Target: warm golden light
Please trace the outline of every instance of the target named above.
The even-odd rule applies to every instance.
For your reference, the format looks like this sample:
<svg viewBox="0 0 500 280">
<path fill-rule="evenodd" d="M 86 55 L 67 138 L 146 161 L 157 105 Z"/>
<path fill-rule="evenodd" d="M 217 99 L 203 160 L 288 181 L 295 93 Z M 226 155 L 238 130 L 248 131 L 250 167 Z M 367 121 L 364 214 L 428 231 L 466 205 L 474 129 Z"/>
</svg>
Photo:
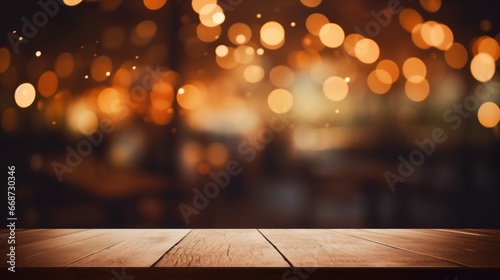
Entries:
<svg viewBox="0 0 500 280">
<path fill-rule="evenodd" d="M 265 47 L 269 48 L 268 45 L 272 47 L 281 45 L 284 41 L 285 39 L 285 31 L 281 24 L 278 23 L 274 21 L 271 21 L 266 23 L 262 26 L 260 30 L 261 42 L 263 42 Z"/>
<path fill-rule="evenodd" d="M 96 115 L 93 111 L 88 110 L 83 112 L 78 116 L 78 121 L 77 125 L 78 129 L 82 134 L 87 135 L 91 135 L 97 130 L 98 126 L 98 119 Z"/>
<path fill-rule="evenodd" d="M 324 15 L 319 13 L 314 13 L 310 15 L 309 15 L 306 20 L 306 27 L 309 32 L 314 35 L 319 36 L 320 31 L 323 26 L 329 23 L 329 19 Z"/>
<path fill-rule="evenodd" d="M 356 57 L 355 48 L 356 44 L 362 39 L 365 38 L 361 35 L 356 33 L 351 33 L 353 34 L 350 34 L 345 38 L 343 46 L 345 51 L 351 56 Z"/>
<path fill-rule="evenodd" d="M 269 78 L 272 84 L 277 87 L 280 88 L 286 88 L 290 87 L 293 83 L 295 78 L 295 74 L 294 73 L 289 67 L 282 65 L 278 65 L 271 69 L 270 73 L 269 74 Z"/>
<path fill-rule="evenodd" d="M 108 72 L 112 70 L 112 62 L 110 58 L 106 56 L 99 56 L 92 62 L 91 67 L 90 69 L 92 78 L 97 81 L 102 81 L 106 80 L 108 76 L 107 77 L 106 72 Z"/>
<path fill-rule="evenodd" d="M 425 79 L 427 72 L 427 70 L 425 65 L 423 61 L 418 58 L 414 57 L 410 57 L 412 58 L 409 58 L 404 62 L 402 70 L 404 75 L 407 80 L 413 83 L 418 83 Z"/>
<path fill-rule="evenodd" d="M 337 76 L 332 76 L 334 77 L 329 77 L 323 84 L 323 92 L 327 98 L 333 101 L 340 101 L 344 99 L 347 95 L 348 93 L 349 87 L 346 81 L 342 78 Z"/>
<path fill-rule="evenodd" d="M 201 8 L 199 15 L 200 22 L 204 25 L 210 27 L 214 27 L 223 23 L 225 19 L 225 17 L 222 9 L 219 5 L 210 3 L 212 4 L 207 4 Z"/>
<path fill-rule="evenodd" d="M 423 24 L 418 24 L 412 29 L 411 34 L 412 40 L 415 45 L 416 46 L 421 49 L 429 49 L 431 46 L 424 41 L 422 32 Z"/>
<path fill-rule="evenodd" d="M 204 6 L 208 5 L 209 4 L 217 4 L 217 0 L 192 0 L 191 3 L 192 7 L 195 12 L 199 14 Z"/>
<path fill-rule="evenodd" d="M 307 7 L 313 8 L 319 6 L 321 4 L 322 0 L 300 0 L 303 5 Z"/>
<path fill-rule="evenodd" d="M 225 56 L 216 56 L 216 62 L 221 68 L 226 69 L 230 69 L 234 68 L 238 65 L 239 55 L 235 50 L 234 48 L 230 47 L 226 47 L 227 49 L 227 53 L 226 53 L 225 48 L 221 47 L 221 49 L 219 49 L 219 54 L 226 54 Z"/>
<path fill-rule="evenodd" d="M 232 25 L 231 25 L 229 29 L 228 30 L 228 37 L 230 41 L 234 44 L 239 45 L 245 44 L 250 40 L 252 36 L 252 32 L 250 28 L 247 24 L 243 23 L 236 23 Z"/>
<path fill-rule="evenodd" d="M 207 159 L 212 165 L 217 166 L 223 166 L 227 161 L 229 157 L 229 152 L 227 148 L 223 144 L 219 143 L 212 143 L 207 147 L 206 151 L 206 155 Z"/>
<path fill-rule="evenodd" d="M 366 64 L 370 64 L 375 62 L 379 57 L 380 53 L 380 50 L 378 44 L 373 40 L 371 39 L 365 38 L 360 40 L 356 43 L 355 48 L 356 49 L 354 49 L 356 57 L 362 62 Z"/>
<path fill-rule="evenodd" d="M 156 24 L 152 21 L 150 20 L 146 20 L 141 22 L 136 26 L 136 31 L 138 35 L 139 36 L 143 38 L 152 38 L 156 34 L 157 28 Z"/>
<path fill-rule="evenodd" d="M 167 0 L 143 0 L 143 2 L 146 8 L 150 10 L 157 10 L 161 8 L 166 4 Z"/>
<path fill-rule="evenodd" d="M 380 69 L 376 69 L 371 72 L 370 73 L 367 78 L 367 84 L 370 90 L 375 93 L 378 94 L 384 94 L 388 92 L 390 90 L 391 86 L 391 77 L 387 71 Z"/>
<path fill-rule="evenodd" d="M 435 45 L 435 47 L 441 50 L 445 51 L 449 49 L 453 44 L 454 40 L 454 35 L 452 31 L 447 25 L 443 24 L 439 24 L 439 25 L 443 32 L 443 39 L 440 43 L 440 44 Z"/>
<path fill-rule="evenodd" d="M 8 49 L 6 48 L 0 48 L 0 73 L 4 72 L 9 67 L 11 59 L 10 53 Z"/>
<path fill-rule="evenodd" d="M 447 50 L 445 52 L 445 60 L 449 66 L 455 69 L 459 69 L 463 68 L 466 64 L 468 59 L 468 55 L 467 50 L 462 44 L 458 43 L 453 43 L 451 47 Z"/>
<path fill-rule="evenodd" d="M 478 53 L 472 60 L 470 66 L 470 70 L 473 76 L 477 81 L 482 82 L 486 82 L 492 79 L 495 73 L 496 69 L 495 60 L 489 54 L 485 53 Z"/>
<path fill-rule="evenodd" d="M 252 62 L 255 56 L 255 51 L 252 47 L 244 45 L 237 47 L 234 54 L 234 57 L 237 62 L 241 64 L 246 64 Z"/>
<path fill-rule="evenodd" d="M 40 77 L 38 81 L 38 89 L 41 95 L 45 97 L 49 97 L 53 95 L 56 91 L 58 87 L 58 79 L 57 74 L 51 71 L 45 71 Z"/>
<path fill-rule="evenodd" d="M 401 25 L 406 31 L 411 32 L 415 26 L 422 23 L 423 21 L 422 16 L 416 11 L 412 9 L 405 9 L 399 13 L 399 21 Z"/>
<path fill-rule="evenodd" d="M 81 0 L 63 0 L 64 4 L 66 4 L 68 6 L 75 6 L 81 3 L 83 1 Z"/>
<path fill-rule="evenodd" d="M 488 128 L 492 128 L 498 125 L 498 124 L 500 120 L 500 109 L 497 104 L 496 104 L 492 102 L 485 102 L 485 103 L 481 105 L 479 109 L 477 114 L 479 122 L 485 127 Z"/>
<path fill-rule="evenodd" d="M 179 105 L 183 108 L 188 110 L 193 109 L 197 107 L 201 104 L 202 100 L 202 96 L 201 92 L 197 87 L 193 85 L 189 84 L 185 85 L 180 89 L 179 90 L 176 98 Z"/>
<path fill-rule="evenodd" d="M 321 42 L 326 46 L 331 48 L 335 48 L 340 46 L 344 41 L 345 37 L 345 34 L 342 28 L 337 24 L 333 23 L 329 23 L 324 25 L 323 25 L 320 30 L 319 35 Z"/>
<path fill-rule="evenodd" d="M 28 83 L 24 83 L 20 85 L 19 85 L 15 91 L 14 97 L 16 103 L 19 107 L 24 108 L 29 107 L 34 101 L 36 96 L 36 92 L 34 87 L 32 84 Z"/>
<path fill-rule="evenodd" d="M 377 69 L 383 70 L 388 74 L 389 74 L 390 81 L 389 83 L 391 84 L 396 82 L 399 77 L 400 71 L 399 73 L 399 69 L 397 65 L 394 61 L 390 60 L 381 60 L 377 65 Z M 379 74 L 383 72 L 376 72 L 377 75 L 380 80 L 384 79 L 384 74 Z"/>
<path fill-rule="evenodd" d="M 284 89 L 277 89 L 272 91 L 269 95 L 267 100 L 269 108 L 274 112 L 279 114 L 283 114 L 288 112 L 293 106 L 293 95 L 288 91 Z"/>
<path fill-rule="evenodd" d="M 422 7 L 423 8 L 427 11 L 433 13 L 437 12 L 441 7 L 442 3 L 442 1 L 441 0 L 419 0 L 420 3 Z"/>
<path fill-rule="evenodd" d="M 477 45 L 477 53 L 486 53 L 490 55 L 495 61 L 499 59 L 500 53 L 500 47 L 497 41 L 490 37 L 486 36 L 480 40 L 477 41 L 479 41 Z"/>
<path fill-rule="evenodd" d="M 224 45 L 220 45 L 216 47 L 215 52 L 218 57 L 224 57 L 228 55 L 229 51 L 228 47 Z"/>
<path fill-rule="evenodd" d="M 261 81 L 264 77 L 265 73 L 263 68 L 261 66 L 257 65 L 251 65 L 244 69 L 244 77 L 247 82 L 252 83 L 257 83 Z"/>
<path fill-rule="evenodd" d="M 108 114 L 115 113 L 115 106 L 121 102 L 120 96 L 120 92 L 117 89 L 110 87 L 104 89 L 99 93 L 97 101 L 98 106 L 101 111 Z"/>
<path fill-rule="evenodd" d="M 429 84 L 426 79 L 414 83 L 409 80 L 408 80 L 405 85 L 405 92 L 408 98 L 413 101 L 418 102 L 420 102 L 426 99 L 429 94 L 430 88 Z"/>
<path fill-rule="evenodd" d="M 222 30 L 221 26 L 219 25 L 212 27 L 204 26 L 201 22 L 197 27 L 196 31 L 198 38 L 202 41 L 207 43 L 212 42 L 216 40 L 220 37 Z"/>
<path fill-rule="evenodd" d="M 160 110 L 166 110 L 171 107 L 174 100 L 174 92 L 172 86 L 168 83 L 164 82 L 160 82 L 154 86 L 151 92 L 150 97 L 151 104 L 157 109 Z"/>
</svg>

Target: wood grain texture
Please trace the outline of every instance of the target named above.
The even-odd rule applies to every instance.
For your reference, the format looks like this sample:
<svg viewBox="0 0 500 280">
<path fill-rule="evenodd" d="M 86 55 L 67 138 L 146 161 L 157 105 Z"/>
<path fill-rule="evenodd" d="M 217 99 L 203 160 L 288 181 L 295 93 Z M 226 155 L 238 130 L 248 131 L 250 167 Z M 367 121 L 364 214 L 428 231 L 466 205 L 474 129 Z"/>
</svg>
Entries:
<svg viewBox="0 0 500 280">
<path fill-rule="evenodd" d="M 293 266 L 306 267 L 457 267 L 457 264 L 407 251 L 386 246 L 335 232 L 335 230 L 321 229 L 261 229 L 261 231 L 291 263 Z"/>
<path fill-rule="evenodd" d="M 70 266 L 74 268 L 109 267 L 127 267 L 200 268 L 229 268 L 234 267 L 287 268 L 291 265 L 301 267 L 345 268 L 368 267 L 429 268 L 491 268 L 500 269 L 500 240 L 497 236 L 498 230 L 480 229 L 288 229 L 127 229 L 37 229 L 19 231 L 16 255 L 18 267 L 43 268 Z M 3 241 L 2 250 L 6 248 Z"/>
<path fill-rule="evenodd" d="M 255 229 L 194 229 L 177 245 L 158 261 L 155 266 L 160 267 L 288 267 L 288 264 L 274 247 Z"/>
<path fill-rule="evenodd" d="M 450 232 L 440 231 L 429 229 L 430 230 L 418 229 L 414 229 L 410 230 L 406 229 L 366 229 L 366 231 L 385 234 L 396 237 L 410 238 L 415 242 L 426 242 L 435 245 L 440 245 L 448 247 L 461 249 L 469 251 L 475 251 L 495 256 L 500 259 L 500 244 L 486 240 L 481 236 L 475 236 Z"/>
<path fill-rule="evenodd" d="M 83 240 L 106 233 L 111 232 L 111 230 L 97 229 L 90 230 L 86 230 L 64 235 L 60 235 L 56 237 L 41 240 L 23 245 L 20 245 L 16 248 L 19 261 L 20 259 L 26 258 L 34 254 L 38 254 L 64 246 Z M 63 229 L 56 229 L 52 230 L 52 234 L 57 235 Z"/>
<path fill-rule="evenodd" d="M 18 246 L 23 245 L 29 244 L 35 242 L 48 239 L 52 239 L 57 237 L 75 233 L 80 232 L 86 231 L 88 229 L 59 229 L 55 230 L 51 229 L 42 229 L 40 230 L 33 230 L 23 231 L 19 234 L 16 233 L 17 239 L 16 241 Z"/>
<path fill-rule="evenodd" d="M 368 240 L 389 246 L 424 255 L 426 255 L 445 260 L 469 267 L 500 267 L 500 259 L 494 257 L 483 252 L 471 251 L 460 248 L 451 247 L 420 240 L 417 242 L 411 238 L 412 234 L 412 230 L 404 230 L 408 233 L 403 237 L 399 237 L 389 234 L 384 234 L 372 232 L 360 229 L 340 229 L 335 231 L 351 236 Z"/>
<path fill-rule="evenodd" d="M 70 243 L 45 252 L 34 254 L 19 261 L 19 266 L 28 267 L 59 267 L 66 266 L 83 258 L 135 236 L 139 235 L 144 230 L 136 229 L 128 229 L 124 230 L 109 230 L 95 236 Z M 33 247 L 34 251 L 37 252 L 36 247 Z"/>
<path fill-rule="evenodd" d="M 187 234 L 191 231 L 187 229 L 149 229 L 143 231 L 138 235 L 122 242 L 109 247 L 89 256 L 79 260 L 69 265 L 73 267 L 150 267 Z"/>
</svg>

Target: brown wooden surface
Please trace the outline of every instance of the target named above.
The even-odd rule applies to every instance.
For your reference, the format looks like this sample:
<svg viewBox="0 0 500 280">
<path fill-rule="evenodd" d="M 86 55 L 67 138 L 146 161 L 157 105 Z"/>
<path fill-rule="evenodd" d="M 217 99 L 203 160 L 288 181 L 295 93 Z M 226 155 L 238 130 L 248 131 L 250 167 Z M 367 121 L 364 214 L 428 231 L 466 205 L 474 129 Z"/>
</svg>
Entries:
<svg viewBox="0 0 500 280">
<path fill-rule="evenodd" d="M 275 248 L 255 229 L 197 229 L 191 231 L 180 243 L 164 256 L 155 266 L 160 267 L 267 267 L 288 267 L 289 265 Z"/>
<path fill-rule="evenodd" d="M 227 268 L 234 267 L 287 268 L 291 267 L 370 268 L 376 267 L 465 269 L 470 268 L 500 268 L 500 231 L 487 229 L 288 229 L 91 229 L 35 229 L 18 231 L 16 237 L 16 264 L 18 268 L 37 267 L 41 268 L 58 267 L 88 268 L 93 267 L 138 267 L 173 268 L 177 267 L 192 268 L 202 267 Z M 2 267 L 6 267 L 6 242 L 0 243 Z M 2 231 L 3 237 L 8 232 Z"/>
<path fill-rule="evenodd" d="M 457 266 L 457 264 L 432 257 L 389 246 L 355 237 L 342 234 L 334 230 L 322 229 L 315 230 L 303 229 L 291 230 L 293 229 L 263 229 L 261 231 L 294 266 L 303 267 L 403 267 L 452 267 Z"/>
</svg>

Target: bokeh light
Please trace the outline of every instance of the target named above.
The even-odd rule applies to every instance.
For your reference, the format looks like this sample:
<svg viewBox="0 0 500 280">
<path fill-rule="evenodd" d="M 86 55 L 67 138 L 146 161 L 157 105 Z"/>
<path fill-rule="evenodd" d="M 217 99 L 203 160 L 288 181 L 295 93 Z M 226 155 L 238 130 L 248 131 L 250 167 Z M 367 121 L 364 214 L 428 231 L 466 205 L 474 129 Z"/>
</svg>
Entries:
<svg viewBox="0 0 500 280">
<path fill-rule="evenodd" d="M 470 66 L 470 70 L 473 76 L 477 81 L 484 82 L 491 80 L 495 73 L 496 69 L 495 61 L 489 54 L 485 53 L 478 53 L 472 60 Z"/>
<path fill-rule="evenodd" d="M 75 6 L 81 3 L 84 0 L 63 0 L 64 4 L 68 6 Z"/>
<path fill-rule="evenodd" d="M 442 3 L 442 0 L 419 0 L 420 3 L 422 7 L 423 8 L 427 11 L 433 13 L 437 12 L 441 7 Z"/>
<path fill-rule="evenodd" d="M 345 38 L 345 34 L 341 26 L 335 23 L 329 23 L 324 25 L 323 25 L 320 30 L 319 35 L 320 38 L 322 43 L 326 46 L 332 48 L 336 48 L 340 46 L 343 42 Z"/>
<path fill-rule="evenodd" d="M 261 27 L 260 31 L 260 35 L 261 41 L 266 48 L 271 49 L 279 48 L 284 42 L 285 38 L 285 31 L 281 24 L 278 24 L 280 23 L 273 21 L 271 21 L 266 23 Z"/>
<path fill-rule="evenodd" d="M 319 36 L 321 28 L 325 25 L 329 23 L 329 19 L 324 15 L 320 13 L 312 13 L 314 14 L 309 15 L 306 20 L 306 27 L 309 32 L 314 35 Z"/>
<path fill-rule="evenodd" d="M 295 78 L 295 75 L 292 69 L 291 69 L 287 66 L 283 65 L 280 65 L 273 67 L 269 73 L 269 78 L 272 84 L 277 87 L 280 88 L 286 88 L 290 87 L 293 83 Z"/>
<path fill-rule="evenodd" d="M 409 80 L 405 83 L 405 92 L 408 98 L 413 101 L 418 102 L 420 102 L 426 99 L 429 94 L 430 90 L 430 87 L 428 82 L 425 78 L 417 82 L 413 82 Z"/>
<path fill-rule="evenodd" d="M 391 87 L 391 83 L 392 79 L 390 74 L 386 71 L 382 69 L 376 69 L 371 72 L 370 73 L 367 78 L 367 84 L 370 90 L 375 93 L 378 94 L 383 94 L 387 93 L 390 89 Z"/>
<path fill-rule="evenodd" d="M 167 0 L 143 0 L 143 2 L 146 8 L 150 10 L 157 10 L 161 8 L 166 4 Z"/>
<path fill-rule="evenodd" d="M 244 77 L 247 82 L 252 83 L 257 83 L 259 82 L 264 78 L 265 74 L 264 70 L 261 66 L 257 65 L 249 65 L 251 66 L 246 67 L 244 71 Z"/>
<path fill-rule="evenodd" d="M 293 106 L 294 100 L 293 95 L 288 91 L 284 89 L 274 89 L 269 95 L 267 99 L 267 102 L 270 109 L 274 112 L 279 114 L 283 114 L 288 112 Z"/>
<path fill-rule="evenodd" d="M 407 80 L 413 83 L 418 83 L 425 79 L 427 73 L 427 69 L 423 61 L 418 58 L 414 57 L 413 57 L 406 59 L 403 65 L 402 70 L 404 75 Z"/>
<path fill-rule="evenodd" d="M 453 68 L 455 69 L 459 69 L 463 68 L 466 64 L 468 60 L 468 55 L 467 50 L 462 44 L 458 43 L 453 43 L 451 47 L 445 52 L 445 59 L 448 65 Z"/>
<path fill-rule="evenodd" d="M 418 25 L 423 23 L 423 21 L 422 17 L 416 10 L 407 8 L 407 9 L 402 10 L 399 15 L 399 21 L 401 25 L 406 31 L 411 32 L 413 31 L 414 27 Z"/>
<path fill-rule="evenodd" d="M 300 1 L 303 5 L 307 7 L 312 8 L 319 6 L 321 4 L 322 0 L 300 0 Z"/>
<path fill-rule="evenodd" d="M 10 64 L 11 58 L 9 50 L 6 48 L 0 48 L 0 73 L 6 71 Z"/>
<path fill-rule="evenodd" d="M 189 84 L 180 87 L 176 96 L 178 104 L 182 107 L 182 108 L 190 110 L 195 108 L 201 104 L 202 100 L 202 94 L 199 88 L 193 85 Z"/>
<path fill-rule="evenodd" d="M 236 45 L 240 45 L 245 44 L 250 40 L 252 36 L 252 32 L 250 28 L 247 24 L 243 23 L 234 23 L 229 27 L 228 32 L 228 37 L 231 42 Z"/>
<path fill-rule="evenodd" d="M 107 79 L 108 77 L 105 72 L 111 72 L 112 70 L 112 62 L 110 58 L 106 56 L 100 56 L 96 58 L 95 58 L 92 63 L 91 65 L 90 72 L 93 79 L 97 81 L 103 81 Z"/>
<path fill-rule="evenodd" d="M 485 127 L 488 128 L 492 128 L 498 125 L 498 124 L 500 120 L 500 109 L 497 104 L 496 104 L 492 102 L 484 102 L 480 107 L 477 114 L 479 122 Z"/>
<path fill-rule="evenodd" d="M 327 78 L 323 84 L 323 92 L 327 98 L 333 101 L 340 101 L 344 99 L 347 95 L 348 93 L 349 87 L 346 81 L 342 78 L 337 76 Z"/>
<path fill-rule="evenodd" d="M 380 50 L 378 45 L 374 40 L 366 38 L 359 40 L 356 44 L 354 50 L 356 57 L 362 62 L 367 64 L 371 64 L 378 60 L 380 54 Z"/>
<path fill-rule="evenodd" d="M 36 96 L 36 92 L 34 87 L 32 84 L 28 83 L 24 83 L 19 85 L 15 91 L 14 97 L 17 105 L 22 108 L 26 108 L 30 106 L 34 101 Z"/>
<path fill-rule="evenodd" d="M 58 87 L 58 79 L 57 74 L 51 71 L 45 71 L 40 77 L 38 81 L 38 89 L 40 94 L 45 97 L 49 97 L 53 95 L 56 91 Z"/>
</svg>

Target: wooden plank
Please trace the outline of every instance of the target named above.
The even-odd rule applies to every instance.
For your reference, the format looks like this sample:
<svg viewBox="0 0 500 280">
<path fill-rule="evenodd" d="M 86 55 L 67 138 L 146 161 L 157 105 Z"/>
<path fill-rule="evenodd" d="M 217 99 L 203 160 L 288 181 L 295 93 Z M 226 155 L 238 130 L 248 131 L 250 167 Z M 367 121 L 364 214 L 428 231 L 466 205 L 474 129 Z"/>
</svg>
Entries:
<svg viewBox="0 0 500 280">
<path fill-rule="evenodd" d="M 363 230 L 351 229 L 340 229 L 336 231 L 347 235 L 375 242 L 409 251 L 442 259 L 457 263 L 465 266 L 474 267 L 500 267 L 500 259 L 488 254 L 457 248 L 445 246 L 438 244 L 430 243 L 426 241 L 422 241 L 416 242 L 410 238 L 399 237 L 388 234 L 383 234 L 371 232 Z M 406 236 L 411 237 L 411 230 L 407 230 L 408 232 Z"/>
<path fill-rule="evenodd" d="M 415 229 L 411 230 L 405 229 L 364 229 L 367 231 L 385 234 L 393 236 L 410 238 L 415 242 L 428 242 L 436 245 L 440 245 L 449 247 L 481 252 L 500 257 L 500 246 L 497 245 L 488 241 L 483 240 L 477 236 L 459 235 L 455 233 L 445 232 L 438 232 L 430 230 L 419 230 Z"/>
<path fill-rule="evenodd" d="M 148 229 L 139 235 L 104 249 L 96 253 L 81 259 L 69 265 L 72 267 L 150 267 L 187 234 L 191 231 L 187 229 Z"/>
<path fill-rule="evenodd" d="M 55 249 L 59 247 L 90 238 L 92 237 L 110 232 L 110 230 L 100 229 L 95 229 L 91 230 L 87 230 L 69 234 L 60 236 L 54 238 L 41 240 L 36 242 L 18 246 L 16 248 L 19 261 L 34 254 L 38 254 L 44 252 Z M 61 229 L 54 229 L 52 234 L 56 235 Z"/>
<path fill-rule="evenodd" d="M 488 229 L 462 229 L 459 231 L 473 233 L 484 235 L 492 237 L 500 238 L 500 230 Z"/>
<path fill-rule="evenodd" d="M 52 250 L 34 254 L 19 261 L 17 266 L 24 267 L 59 267 L 66 266 L 83 258 L 137 235 L 144 231 L 140 229 L 121 229 L 119 230 L 108 230 L 103 234 L 98 234 L 93 237 L 81 240 L 65 245 L 59 247 Z M 103 232 L 102 230 L 91 230 L 91 232 L 98 231 Z"/>
<path fill-rule="evenodd" d="M 442 229 L 423 229 L 418 231 L 429 233 L 436 235 L 444 236 L 448 237 L 449 236 L 468 239 L 469 240 L 473 240 L 485 242 L 490 243 L 500 249 L 500 238 L 487 234 L 483 234 L 479 233 L 460 230 Z"/>
<path fill-rule="evenodd" d="M 261 231 L 276 247 L 293 266 L 304 267 L 457 267 L 458 265 L 453 263 L 427 256 L 394 248 L 338 233 L 333 230 L 323 229 L 261 229 Z"/>
<path fill-rule="evenodd" d="M 270 243 L 255 229 L 194 229 L 178 244 L 172 248 L 169 252 L 158 261 L 154 266 L 163 267 L 269 267 L 288 267 L 289 265 Z"/>
<path fill-rule="evenodd" d="M 55 229 L 57 230 L 51 229 L 43 229 L 41 230 L 33 230 L 23 231 L 21 235 L 16 233 L 16 241 L 19 246 L 24 245 L 42 240 L 50 239 L 74 233 L 82 232 L 88 229 Z"/>
</svg>

